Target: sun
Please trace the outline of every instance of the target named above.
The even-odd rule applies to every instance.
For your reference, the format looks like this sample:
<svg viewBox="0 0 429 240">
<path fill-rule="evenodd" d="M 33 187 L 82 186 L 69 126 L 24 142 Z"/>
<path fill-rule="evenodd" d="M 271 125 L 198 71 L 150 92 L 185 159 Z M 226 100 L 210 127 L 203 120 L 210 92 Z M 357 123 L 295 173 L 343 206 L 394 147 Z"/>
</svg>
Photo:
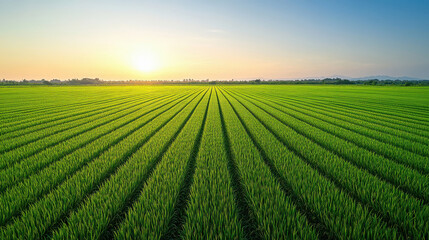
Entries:
<svg viewBox="0 0 429 240">
<path fill-rule="evenodd" d="M 136 70 L 146 73 L 154 72 L 160 68 L 160 64 L 158 59 L 155 56 L 151 55 L 140 55 L 133 58 L 133 65 Z"/>
</svg>

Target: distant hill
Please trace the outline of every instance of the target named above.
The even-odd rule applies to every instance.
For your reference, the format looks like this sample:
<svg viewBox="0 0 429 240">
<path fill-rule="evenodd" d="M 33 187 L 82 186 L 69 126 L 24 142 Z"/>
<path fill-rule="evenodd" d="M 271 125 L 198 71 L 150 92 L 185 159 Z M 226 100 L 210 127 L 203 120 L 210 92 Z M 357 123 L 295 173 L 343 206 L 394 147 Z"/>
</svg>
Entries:
<svg viewBox="0 0 429 240">
<path fill-rule="evenodd" d="M 347 79 L 353 81 L 371 80 L 375 79 L 382 80 L 392 80 L 411 81 L 416 81 L 429 80 L 429 79 L 415 78 L 417 77 L 402 76 L 398 77 L 385 75 L 377 75 L 371 76 L 357 77 L 353 77 L 342 75 L 334 75 L 326 77 L 325 76 L 301 78 L 300 80 L 309 79 L 322 79 L 329 78 L 336 79 L 334 78 Z M 295 79 L 289 78 L 291 79 L 278 79 L 281 80 L 297 80 Z"/>
<path fill-rule="evenodd" d="M 373 79 L 384 80 L 423 80 L 425 79 L 420 79 L 418 78 L 405 76 L 397 77 L 390 76 L 384 75 L 379 75 L 375 76 L 370 76 L 355 78 L 350 78 L 342 77 L 351 80 L 369 80 Z"/>
</svg>

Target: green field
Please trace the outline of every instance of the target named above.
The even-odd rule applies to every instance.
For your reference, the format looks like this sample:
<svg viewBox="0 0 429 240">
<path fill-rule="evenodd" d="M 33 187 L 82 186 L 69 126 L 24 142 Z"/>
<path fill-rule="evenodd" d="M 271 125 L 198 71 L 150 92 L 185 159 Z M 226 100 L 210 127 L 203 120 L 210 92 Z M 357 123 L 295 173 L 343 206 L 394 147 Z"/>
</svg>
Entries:
<svg viewBox="0 0 429 240">
<path fill-rule="evenodd" d="M 0 87 L 0 239 L 292 239 L 429 239 L 429 87 L 307 86 L 279 85 L 201 86 L 114 86 Z"/>
</svg>

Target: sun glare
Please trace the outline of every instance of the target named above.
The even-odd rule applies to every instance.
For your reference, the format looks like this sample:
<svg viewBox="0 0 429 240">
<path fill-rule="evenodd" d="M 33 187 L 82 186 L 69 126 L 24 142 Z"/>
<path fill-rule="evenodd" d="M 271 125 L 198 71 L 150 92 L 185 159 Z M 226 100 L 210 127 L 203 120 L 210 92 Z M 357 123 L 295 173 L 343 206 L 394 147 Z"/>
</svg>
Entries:
<svg viewBox="0 0 429 240">
<path fill-rule="evenodd" d="M 160 66 L 159 61 L 156 57 L 149 55 L 140 55 L 142 56 L 138 56 L 133 59 L 133 64 L 134 68 L 142 72 L 147 73 L 152 72 L 158 70 Z"/>
</svg>

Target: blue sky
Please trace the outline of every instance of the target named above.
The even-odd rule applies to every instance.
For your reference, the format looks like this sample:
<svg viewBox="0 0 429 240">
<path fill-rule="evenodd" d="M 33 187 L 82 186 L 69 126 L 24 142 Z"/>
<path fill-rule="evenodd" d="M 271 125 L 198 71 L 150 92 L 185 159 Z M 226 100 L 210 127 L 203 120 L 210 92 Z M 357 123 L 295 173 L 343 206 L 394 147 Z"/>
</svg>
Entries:
<svg viewBox="0 0 429 240">
<path fill-rule="evenodd" d="M 337 75 L 354 77 L 374 75 L 410 76 L 429 79 L 429 1 L 423 1 L 268 1 L 115 1 L 111 0 L 99 1 L 23 1 L 0 0 L 0 78 L 16 79 L 29 78 L 63 78 L 100 77 L 106 79 L 172 79 L 193 78 L 197 79 L 290 78 L 323 77 Z"/>
</svg>

